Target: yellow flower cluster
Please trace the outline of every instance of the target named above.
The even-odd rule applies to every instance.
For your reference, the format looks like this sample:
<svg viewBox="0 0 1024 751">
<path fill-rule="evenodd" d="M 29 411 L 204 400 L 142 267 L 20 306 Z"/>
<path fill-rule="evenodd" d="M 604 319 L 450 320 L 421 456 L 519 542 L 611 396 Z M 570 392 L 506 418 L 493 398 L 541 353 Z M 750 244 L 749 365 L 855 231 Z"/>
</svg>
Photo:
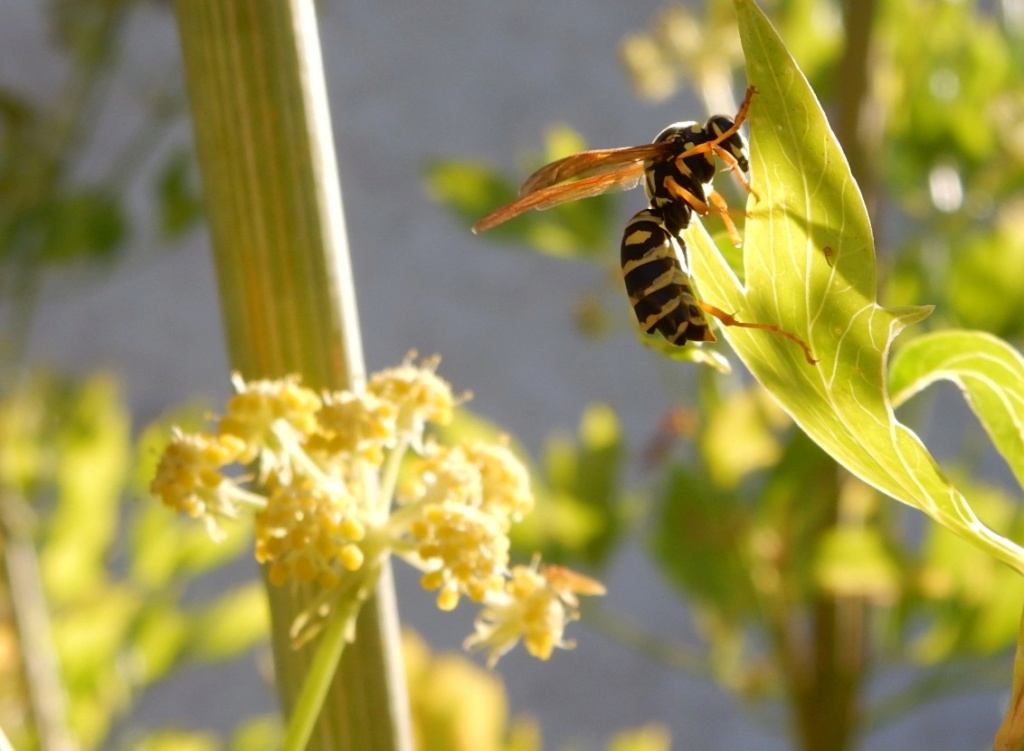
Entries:
<svg viewBox="0 0 1024 751">
<path fill-rule="evenodd" d="M 447 446 L 425 437 L 426 426 L 450 423 L 457 400 L 448 383 L 436 375 L 437 358 L 416 365 L 410 358 L 398 366 L 372 375 L 364 389 L 319 395 L 301 385 L 297 377 L 247 382 L 237 375 L 232 379 L 236 390 L 214 432 L 183 433 L 176 430 L 160 461 L 150 489 L 172 508 L 204 520 L 213 535 L 219 534 L 218 520 L 236 517 L 245 507 L 255 512 L 255 553 L 273 584 L 313 583 L 324 592 L 317 607 L 336 597 L 351 596 L 353 581 L 369 581 L 386 555 L 398 555 L 423 572 L 422 585 L 436 591 L 439 608 L 452 610 L 464 595 L 484 608 L 468 645 L 486 649 L 492 663 L 522 638 L 531 653 L 545 660 L 555 647 L 570 646 L 562 637 L 565 625 L 578 616 L 574 593 L 597 594 L 597 586 L 582 589 L 564 583 L 584 579 L 552 575 L 553 567 L 509 567 L 509 529 L 534 507 L 527 470 L 505 443 L 475 440 Z M 410 450 L 421 456 L 403 471 L 402 465 Z M 406 478 L 401 494 L 396 491 L 400 474 Z"/>
<path fill-rule="evenodd" d="M 231 435 L 221 436 L 202 433 L 188 434 L 175 430 L 170 441 L 161 458 L 150 490 L 162 498 L 168 506 L 205 521 L 212 536 L 218 538 L 222 535 L 217 526 L 218 517 L 235 518 L 237 506 L 245 498 L 238 487 L 222 474 L 222 468 L 236 461 L 245 449 L 245 443 Z"/>
<path fill-rule="evenodd" d="M 453 610 L 463 593 L 476 602 L 483 600 L 487 591 L 501 591 L 508 566 L 509 541 L 507 536 L 512 522 L 533 507 L 527 471 L 506 446 L 474 441 L 453 447 L 429 446 L 412 489 L 404 502 L 417 508 L 419 513 L 409 528 L 410 535 L 418 544 L 416 552 L 427 570 L 422 579 L 425 589 L 439 590 L 438 605 L 443 610 Z"/>
<path fill-rule="evenodd" d="M 266 507 L 256 516 L 256 544 L 255 555 L 258 561 L 269 564 L 269 577 L 272 584 L 281 585 L 291 580 L 301 582 L 315 582 L 323 588 L 334 588 L 341 582 L 337 563 L 345 570 L 354 571 L 362 565 L 365 557 L 358 543 L 365 538 L 366 530 L 354 499 L 337 488 L 326 487 L 304 479 L 289 486 L 278 486 L 269 496 Z"/>
</svg>

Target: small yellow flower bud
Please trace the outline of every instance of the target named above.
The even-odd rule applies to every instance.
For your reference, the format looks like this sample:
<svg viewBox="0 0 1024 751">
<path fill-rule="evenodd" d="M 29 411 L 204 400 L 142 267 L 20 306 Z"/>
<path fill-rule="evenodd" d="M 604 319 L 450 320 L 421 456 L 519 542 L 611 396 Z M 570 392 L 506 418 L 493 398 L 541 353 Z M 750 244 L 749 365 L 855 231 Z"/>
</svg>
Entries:
<svg viewBox="0 0 1024 751">
<path fill-rule="evenodd" d="M 321 449 L 334 454 L 339 453 L 358 457 L 378 466 L 383 462 L 384 449 L 395 445 L 398 406 L 371 393 L 339 392 L 325 397 L 324 404 L 318 414 L 322 437 Z"/>
<path fill-rule="evenodd" d="M 219 435 L 230 436 L 242 441 L 245 447 L 238 460 L 246 464 L 260 458 L 260 475 L 263 480 L 273 474 L 281 473 L 285 481 L 290 480 L 292 444 L 299 444 L 317 430 L 316 415 L 322 403 L 314 392 L 299 385 L 298 375 L 276 380 L 261 380 L 246 382 L 237 372 L 232 379 L 237 392 L 227 403 L 226 411 L 219 424 Z"/>
<path fill-rule="evenodd" d="M 237 512 L 237 486 L 221 473 L 221 468 L 237 460 L 240 448 L 236 441 L 202 433 L 188 434 L 175 430 L 169 443 L 161 457 L 150 490 L 172 508 L 186 513 L 194 518 L 203 518 L 210 526 L 211 532 L 216 534 L 216 518 L 221 517 L 234 517 Z"/>
<path fill-rule="evenodd" d="M 399 432 L 404 433 L 416 449 L 420 448 L 425 422 L 441 425 L 448 424 L 452 418 L 456 401 L 449 384 L 435 374 L 440 359 L 436 357 L 427 359 L 418 367 L 414 365 L 410 356 L 402 365 L 376 373 L 371 377 L 367 390 L 381 399 L 394 405 L 397 409 L 396 425 Z"/>
</svg>

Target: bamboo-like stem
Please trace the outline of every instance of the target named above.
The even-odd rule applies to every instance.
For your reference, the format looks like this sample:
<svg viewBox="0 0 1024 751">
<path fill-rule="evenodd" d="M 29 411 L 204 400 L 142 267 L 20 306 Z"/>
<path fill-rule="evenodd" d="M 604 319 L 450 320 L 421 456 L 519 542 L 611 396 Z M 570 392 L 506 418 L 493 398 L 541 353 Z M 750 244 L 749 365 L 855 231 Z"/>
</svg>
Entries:
<svg viewBox="0 0 1024 751">
<path fill-rule="evenodd" d="M 43 751 L 77 751 L 80 747 L 70 730 L 68 722 L 66 694 L 53 640 L 50 616 L 45 598 L 41 572 L 31 533 L 31 513 L 22 499 L 3 494 L 0 498 L 0 538 L 3 544 L 0 559 L 0 577 L 9 593 L 14 628 L 19 641 L 29 709 L 39 749 Z M 11 748 L 5 737 L 0 735 L 0 751 Z"/>
<path fill-rule="evenodd" d="M 365 377 L 361 344 L 319 46 L 312 0 L 175 0 L 231 365 L 247 378 L 277 377 L 297 371 L 312 388 L 357 387 Z M 307 749 L 411 749 L 392 577 L 385 565 L 374 593 L 358 616 L 355 642 L 345 649 Z M 292 650 L 288 631 L 295 617 L 314 599 L 313 589 L 268 587 L 278 688 L 286 716 L 292 715 L 317 645 Z"/>
</svg>

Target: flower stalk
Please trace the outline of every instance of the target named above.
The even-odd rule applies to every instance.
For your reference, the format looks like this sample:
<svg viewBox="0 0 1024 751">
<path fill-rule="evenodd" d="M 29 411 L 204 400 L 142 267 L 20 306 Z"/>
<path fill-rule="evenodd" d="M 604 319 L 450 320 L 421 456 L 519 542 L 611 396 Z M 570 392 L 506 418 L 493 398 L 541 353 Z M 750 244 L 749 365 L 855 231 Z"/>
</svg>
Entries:
<svg viewBox="0 0 1024 751">
<path fill-rule="evenodd" d="M 364 364 L 314 9 L 312 0 L 253 3 L 248 0 L 177 0 L 175 5 L 229 355 L 230 365 L 250 379 L 302 372 L 304 382 L 317 388 L 342 388 L 363 382 Z M 308 749 L 412 749 L 392 580 L 385 563 L 373 595 L 360 609 L 355 642 L 344 651 L 342 670 L 334 671 L 327 699 L 332 712 L 318 714 Z M 311 650 L 293 650 L 291 631 L 295 620 L 318 596 L 314 584 L 278 588 L 268 582 L 277 684 L 286 718 L 296 712 L 302 685 L 311 666 Z"/>
</svg>

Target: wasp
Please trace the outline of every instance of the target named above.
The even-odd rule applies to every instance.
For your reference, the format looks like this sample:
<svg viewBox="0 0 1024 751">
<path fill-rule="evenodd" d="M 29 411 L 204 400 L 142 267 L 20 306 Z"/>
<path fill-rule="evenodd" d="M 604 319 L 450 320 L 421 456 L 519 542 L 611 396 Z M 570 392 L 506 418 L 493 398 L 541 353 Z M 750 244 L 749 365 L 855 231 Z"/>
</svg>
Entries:
<svg viewBox="0 0 1024 751">
<path fill-rule="evenodd" d="M 670 343 L 681 347 L 688 341 L 715 342 L 707 315 L 717 318 L 723 325 L 766 330 L 792 340 L 802 348 L 809 363 L 817 363 L 805 341 L 774 324 L 745 322 L 698 298 L 691 281 L 686 245 L 682 235 L 695 213 L 701 216 L 718 213 L 735 245 L 741 242 L 725 201 L 713 188 L 717 156 L 752 195 L 758 196 L 744 175 L 750 171 L 747 145 L 739 130 L 747 115 L 756 89 L 750 86 L 735 117 L 713 115 L 703 125 L 694 121 L 678 122 L 666 128 L 648 145 L 579 152 L 541 167 L 524 182 L 516 200 L 491 212 L 472 227 L 474 233 L 484 232 L 531 209 L 543 210 L 568 202 L 596 196 L 612 190 L 629 190 L 642 181 L 650 205 L 632 217 L 625 228 L 621 245 L 621 266 L 627 294 L 641 328 L 648 333 L 658 332 Z"/>
</svg>

